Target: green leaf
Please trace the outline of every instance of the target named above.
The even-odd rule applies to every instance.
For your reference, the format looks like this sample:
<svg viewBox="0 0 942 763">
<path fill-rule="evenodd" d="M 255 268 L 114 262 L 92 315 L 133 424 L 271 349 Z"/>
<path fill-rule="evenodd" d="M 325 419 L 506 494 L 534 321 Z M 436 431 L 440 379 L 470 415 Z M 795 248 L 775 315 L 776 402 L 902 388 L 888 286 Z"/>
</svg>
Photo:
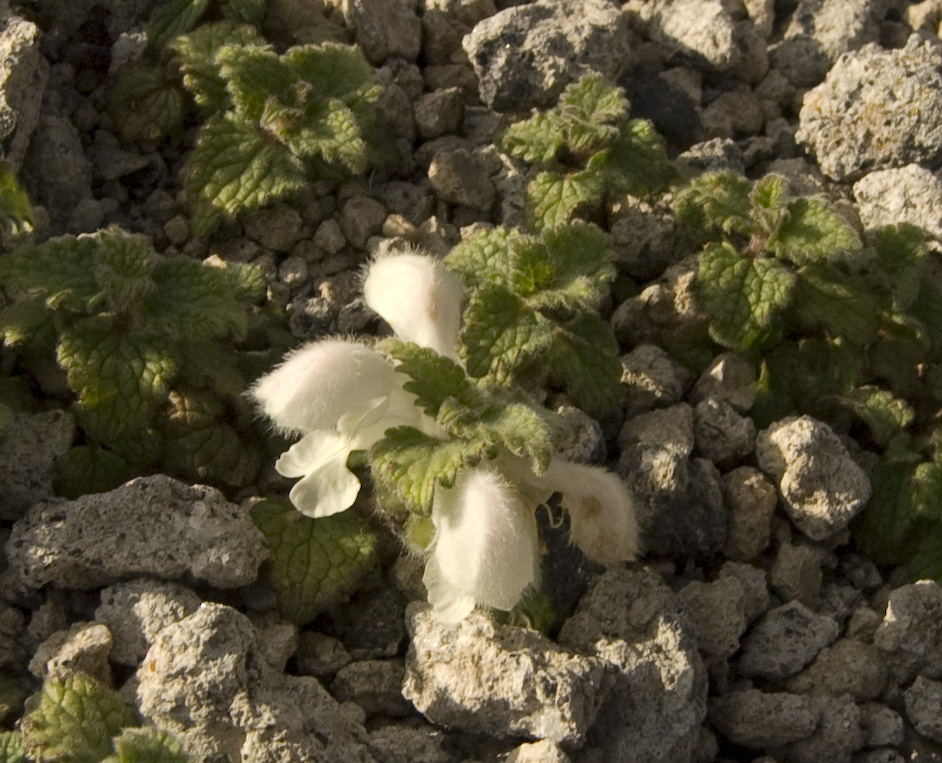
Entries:
<svg viewBox="0 0 942 763">
<path fill-rule="evenodd" d="M 545 171 L 538 174 L 528 186 L 527 203 L 527 219 L 532 229 L 553 228 L 568 223 L 580 207 L 595 204 L 601 201 L 604 190 L 603 177 L 598 166 L 605 160 L 603 154 L 596 154 L 597 163 L 582 171 L 567 174 Z"/>
<path fill-rule="evenodd" d="M 560 97 L 557 109 L 565 130 L 567 147 L 573 152 L 605 146 L 616 138 L 619 131 L 617 122 L 627 116 L 629 105 L 622 90 L 609 82 L 600 74 L 590 73 L 568 86 Z"/>
<path fill-rule="evenodd" d="M 43 300 L 36 298 L 19 300 L 0 310 L 0 335 L 6 344 L 13 345 L 29 342 L 37 337 L 40 332 L 46 332 L 52 327 L 53 313 L 46 306 Z"/>
<path fill-rule="evenodd" d="M 183 76 L 183 84 L 193 96 L 196 103 L 208 114 L 214 114 L 227 108 L 230 102 L 225 80 L 221 76 L 215 55 L 224 45 L 253 46 L 264 46 L 265 42 L 254 27 L 236 24 L 228 20 L 202 25 L 191 33 L 175 38 L 168 47 L 174 54 L 174 60 Z"/>
<path fill-rule="evenodd" d="M 880 341 L 873 343 L 868 349 L 868 358 L 872 375 L 885 381 L 888 387 L 898 394 L 911 399 L 920 395 L 923 387 L 919 367 L 926 361 L 932 346 L 933 338 L 929 333 L 926 326 L 919 321 L 905 314 L 886 313 L 880 329 Z"/>
<path fill-rule="evenodd" d="M 410 511 L 425 516 L 430 515 L 436 486 L 452 487 L 460 470 L 477 464 L 484 458 L 493 458 L 498 454 L 494 444 L 483 440 L 461 439 L 444 440 L 427 435 L 412 427 L 402 426 L 388 430 L 383 438 L 371 448 L 369 458 L 374 479 L 381 482 L 397 496 Z"/>
<path fill-rule="evenodd" d="M 321 160 L 328 164 L 343 167 L 347 173 L 358 174 L 366 170 L 368 163 L 368 149 L 357 115 L 337 98 L 326 103 L 323 113 L 309 119 L 301 126 L 295 129 L 286 129 L 284 137 L 285 143 L 296 155 Z"/>
<path fill-rule="evenodd" d="M 557 112 L 537 113 L 529 119 L 512 125 L 501 136 L 499 144 L 502 150 L 527 162 L 535 162 L 546 165 L 554 161 L 565 142 L 564 128 L 562 120 Z"/>
<path fill-rule="evenodd" d="M 942 585 L 942 523 L 934 525 L 922 538 L 914 554 L 907 562 L 905 568 L 907 578 L 914 582 L 921 580 L 934 580 Z"/>
<path fill-rule="evenodd" d="M 115 693 L 86 674 L 77 673 L 64 680 L 50 678 L 45 681 L 37 707 L 24 718 L 22 724 L 23 744 L 31 760 L 37 763 L 52 763 L 57 760 L 72 763 L 98 763 L 112 751 L 112 739 L 123 727 L 134 725 L 134 717 Z"/>
<path fill-rule="evenodd" d="M 448 268 L 459 275 L 468 289 L 473 289 L 488 283 L 503 283 L 509 275 L 509 253 L 512 243 L 524 237 L 518 231 L 499 226 L 478 233 L 454 247 L 444 260 Z"/>
<path fill-rule="evenodd" d="M 769 238 L 766 245 L 769 251 L 800 266 L 812 263 L 844 261 L 852 254 L 861 251 L 861 242 L 856 232 L 844 218 L 819 199 L 801 196 L 787 204 L 787 215 L 776 231 Z"/>
<path fill-rule="evenodd" d="M 95 445 L 80 445 L 71 448 L 57 462 L 56 493 L 70 499 L 74 499 L 86 494 L 106 492 L 141 474 L 135 464 L 130 463 L 121 455 L 109 449 Z"/>
<path fill-rule="evenodd" d="M 261 25 L 266 10 L 267 0 L 224 0 L 223 7 L 223 11 L 226 16 L 236 21 L 246 23 L 258 27 Z"/>
<path fill-rule="evenodd" d="M 352 510 L 315 520 L 300 514 L 289 502 L 266 500 L 253 506 L 251 516 L 266 538 L 270 551 L 269 583 L 276 592 L 279 610 L 283 616 L 295 623 L 304 624 L 328 607 L 340 601 L 354 591 L 363 577 L 374 566 L 377 547 L 377 537 Z"/>
<path fill-rule="evenodd" d="M 795 310 L 800 320 L 812 327 L 823 325 L 832 335 L 844 337 L 850 342 L 860 346 L 866 345 L 875 339 L 880 328 L 884 306 L 878 296 L 867 284 L 827 264 L 811 264 L 798 270 L 794 301 Z"/>
<path fill-rule="evenodd" d="M 0 763 L 27 763 L 26 751 L 23 745 L 22 736 L 21 732 L 17 731 L 0 732 Z"/>
<path fill-rule="evenodd" d="M 236 120 L 254 125 L 261 125 L 269 98 L 286 107 L 301 108 L 303 95 L 295 86 L 297 79 L 296 74 L 272 48 L 249 45 L 229 44 L 219 48 L 215 55 L 220 74 L 224 81 L 234 107 Z"/>
<path fill-rule="evenodd" d="M 206 10 L 209 4 L 209 0 L 159 0 L 152 12 L 147 29 L 147 35 L 150 45 L 156 49 L 162 48 L 175 37 L 189 31 L 195 27 Z"/>
<path fill-rule="evenodd" d="M 195 759 L 185 752 L 179 740 L 167 731 L 151 728 L 125 728 L 113 741 L 116 753 L 105 758 L 101 763 L 195 763 Z"/>
<path fill-rule="evenodd" d="M 922 277 L 925 270 L 928 254 L 925 244 L 925 235 L 918 227 L 908 224 L 903 224 L 896 226 L 886 226 L 871 234 L 871 241 L 881 274 L 885 280 L 886 288 L 892 292 L 894 305 L 898 309 L 905 309 L 913 303 L 919 294 Z"/>
<path fill-rule="evenodd" d="M 295 73 L 298 80 L 314 85 L 316 96 L 323 101 L 340 100 L 355 112 L 378 100 L 382 92 L 375 72 L 358 46 L 326 43 L 321 45 L 303 45 L 290 48 L 284 55 L 285 62 Z"/>
<path fill-rule="evenodd" d="M 164 336 L 192 342 L 230 337 L 241 338 L 245 335 L 248 321 L 247 306 L 235 293 L 231 276 L 225 270 L 181 256 L 162 258 L 156 265 L 153 272 L 155 287 L 147 297 L 144 306 L 147 330 L 157 336 Z"/>
<path fill-rule="evenodd" d="M 750 199 L 752 206 L 752 214 L 754 218 L 760 225 L 762 232 L 771 233 L 777 229 L 787 214 L 786 206 L 788 185 L 784 177 L 774 174 L 768 174 L 755 183 L 750 194 Z"/>
<path fill-rule="evenodd" d="M 224 219 L 233 219 L 245 209 L 256 208 L 289 196 L 303 188 L 307 182 L 303 162 L 279 146 L 266 144 L 251 125 L 246 125 L 227 115 L 214 115 L 202 128 L 187 166 L 186 193 L 192 210 L 194 234 L 207 237 Z"/>
<path fill-rule="evenodd" d="M 110 307 L 118 313 L 130 314 L 154 288 L 152 276 L 157 258 L 149 239 L 145 236 L 132 234 L 116 229 L 107 229 L 94 234 L 100 244 L 96 252 L 94 274 Z"/>
<path fill-rule="evenodd" d="M 663 139 L 650 121 L 641 119 L 630 120 L 622 127 L 612 147 L 606 164 L 605 179 L 611 193 L 641 196 L 665 189 L 674 178 L 675 171 L 668 158 Z"/>
<path fill-rule="evenodd" d="M 600 417 L 611 413 L 617 409 L 622 402 L 625 391 L 621 384 L 622 366 L 619 356 L 620 349 L 609 324 L 596 314 L 586 313 L 565 325 L 565 330 L 557 333 L 557 344 L 553 357 L 547 359 L 551 369 L 550 377 L 573 401 L 576 405 L 590 415 Z"/>
<path fill-rule="evenodd" d="M 751 182 L 743 176 L 731 170 L 698 175 L 674 195 L 674 208 L 678 221 L 710 238 L 715 238 L 715 233 L 721 231 L 727 234 L 756 232 L 757 226 L 752 217 Z"/>
<path fill-rule="evenodd" d="M 417 396 L 417 404 L 421 406 L 429 416 L 437 417 L 443 403 L 450 398 L 473 394 L 478 391 L 469 380 L 463 368 L 449 358 L 443 356 L 431 349 L 393 339 L 382 342 L 377 349 L 388 354 L 398 362 L 397 371 L 411 377 L 404 385 L 405 389 Z"/>
<path fill-rule="evenodd" d="M 59 363 L 67 373 L 69 385 L 79 396 L 76 404 L 83 426 L 90 435 L 101 441 L 113 441 L 129 431 L 146 428 L 156 407 L 165 397 L 169 383 L 176 371 L 177 366 L 171 353 L 144 337 L 116 331 L 114 323 L 106 317 L 87 319 L 61 332 L 57 353 Z"/>
<path fill-rule="evenodd" d="M 24 688 L 20 679 L 10 674 L 4 673 L 0 673 L 0 720 L 4 720 L 12 714 L 22 707 L 23 702 L 29 693 Z M 0 761 L 2 761 L 2 754 L 0 754 Z"/>
<path fill-rule="evenodd" d="M 576 222 L 570 225 L 547 231 L 538 239 L 531 237 L 515 239 L 510 245 L 510 276 L 512 288 L 534 308 L 558 308 L 595 310 L 608 292 L 607 287 L 615 278 L 610 240 L 604 232 L 592 225 Z"/>
<path fill-rule="evenodd" d="M 34 222 L 34 212 L 28 196 L 18 182 L 12 167 L 5 160 L 0 160 L 0 225 L 8 234 L 13 235 L 32 231 Z"/>
<path fill-rule="evenodd" d="M 0 283 L 15 297 L 37 297 L 42 299 L 49 308 L 86 312 L 93 310 L 103 299 L 102 291 L 94 275 L 95 262 L 99 244 L 98 239 L 92 236 L 84 235 L 79 237 L 67 236 L 50 239 L 42 244 L 22 246 L 0 258 Z"/>
<path fill-rule="evenodd" d="M 115 75 L 109 79 L 106 104 L 109 116 L 118 129 L 118 135 L 123 142 L 150 145 L 158 143 L 164 139 L 179 136 L 183 132 L 184 114 L 183 95 L 177 86 L 168 81 L 161 68 L 126 65 L 119 68 Z"/>
<path fill-rule="evenodd" d="M 715 244 L 700 254 L 697 277 L 697 283 L 707 311 L 711 318 L 710 329 L 711 337 L 720 344 L 731 349 L 745 351 L 769 345 L 780 335 L 785 311 L 792 302 L 796 278 L 782 263 L 772 259 L 751 259 L 740 256 L 729 244 Z"/>
<path fill-rule="evenodd" d="M 888 391 L 874 386 L 863 386 L 847 392 L 835 399 L 849 408 L 865 422 L 870 429 L 875 441 L 881 445 L 885 445 L 895 435 L 910 424 L 914 417 L 914 411 L 907 402 Z"/>
</svg>

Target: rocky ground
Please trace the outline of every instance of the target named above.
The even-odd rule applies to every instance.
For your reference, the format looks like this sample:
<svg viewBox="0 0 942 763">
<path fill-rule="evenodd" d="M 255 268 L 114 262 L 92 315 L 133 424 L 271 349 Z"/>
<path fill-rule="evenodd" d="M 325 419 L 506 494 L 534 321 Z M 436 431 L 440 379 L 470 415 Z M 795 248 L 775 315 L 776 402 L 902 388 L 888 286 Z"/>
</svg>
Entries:
<svg viewBox="0 0 942 763">
<path fill-rule="evenodd" d="M 645 286 L 639 295 L 611 306 L 611 322 L 624 349 L 625 423 L 607 443 L 596 423 L 585 422 L 580 447 L 622 473 L 639 497 L 648 555 L 636 564 L 596 570 L 571 553 L 549 578 L 572 583 L 568 616 L 553 639 L 476 614 L 452 629 L 431 618 L 414 565 L 405 557 L 376 575 L 352 601 L 300 630 L 278 618 L 255 581 L 266 550 L 240 499 L 158 475 L 72 502 L 51 500 L 51 462 L 73 439 L 70 415 L 56 411 L 20 418 L 0 442 L 0 479 L 7 562 L 0 604 L 0 666 L 34 675 L 81 669 L 117 686 L 146 722 L 174 731 L 202 761 L 434 763 L 469 761 L 887 763 L 942 760 L 942 588 L 928 581 L 908 585 L 850 550 L 847 524 L 869 497 L 868 477 L 829 427 L 808 418 L 785 420 L 759 433 L 749 417 L 755 371 L 733 356 L 721 356 L 699 379 L 656 345 L 660 331 L 693 310 L 691 253 L 679 245 L 665 201 L 627 203 L 611 226 L 621 269 Z M 26 9 L 3 9 L 0 36 L 0 129 L 8 129 L 2 148 L 39 207 L 38 236 L 86 232 L 112 223 L 151 236 L 159 251 L 256 263 L 270 276 L 269 298 L 286 306 L 295 339 L 379 329 L 356 295 L 357 270 L 373 251 L 405 239 L 443 254 L 477 223 L 520 224 L 525 173 L 494 147 L 495 134 L 532 108 L 552 105 L 563 86 L 589 67 L 620 81 L 631 99 L 633 115 L 654 119 L 675 156 L 695 167 L 784 173 L 799 192 L 826 192 L 862 229 L 908 220 L 942 241 L 942 1 L 875 0 L 543 0 L 521 4 L 491 0 L 344 0 L 338 14 L 387 84 L 381 105 L 396 156 L 394 170 L 330 188 L 316 186 L 297 202 L 254 212 L 208 241 L 192 238 L 178 174 L 186 148 L 148 153 L 120 144 L 103 104 L 108 67 L 135 55 L 150 0 L 39 0 Z M 270 469 L 261 490 L 279 484 Z"/>
</svg>

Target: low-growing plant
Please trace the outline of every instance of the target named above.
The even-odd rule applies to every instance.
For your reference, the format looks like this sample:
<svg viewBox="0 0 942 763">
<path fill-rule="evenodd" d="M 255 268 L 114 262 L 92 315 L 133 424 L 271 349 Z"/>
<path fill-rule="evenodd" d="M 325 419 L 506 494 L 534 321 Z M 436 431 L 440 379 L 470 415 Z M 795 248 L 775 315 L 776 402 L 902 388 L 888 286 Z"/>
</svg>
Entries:
<svg viewBox="0 0 942 763">
<path fill-rule="evenodd" d="M 629 559 L 637 552 L 637 527 L 631 499 L 621 479 L 603 469 L 566 461 L 555 452 L 564 430 L 560 419 L 521 392 L 504 386 L 492 371 L 513 355 L 514 342 L 530 342 L 523 332 L 516 338 L 500 324 L 506 300 L 503 295 L 490 303 L 496 334 L 505 333 L 505 339 L 476 350 L 483 373 L 470 375 L 458 358 L 470 357 L 464 341 L 469 313 L 461 314 L 465 291 L 460 277 L 430 256 L 410 252 L 376 259 L 364 281 L 365 302 L 392 326 L 397 336 L 374 344 L 346 339 L 327 339 L 302 347 L 252 389 L 261 410 L 285 434 L 302 436 L 275 464 L 281 475 L 298 479 L 289 496 L 296 508 L 318 522 L 346 511 L 356 501 L 364 474 L 371 475 L 377 508 L 398 531 L 406 546 L 426 559 L 424 580 L 435 611 L 446 620 L 460 620 L 478 604 L 505 611 L 514 609 L 526 592 L 537 584 L 540 558 L 535 510 L 558 491 L 571 520 L 570 536 L 589 556 L 603 563 Z M 591 258 L 579 278 L 555 259 L 552 245 L 533 239 L 515 255 L 503 243 L 492 248 L 491 268 L 499 278 L 508 256 L 525 257 L 532 272 L 516 284 L 532 305 L 585 310 L 584 300 L 603 290 L 607 271 Z M 470 293 L 484 313 L 491 292 Z M 459 269 L 477 255 L 470 253 L 455 258 Z M 481 274 L 482 285 L 492 276 Z"/>
<path fill-rule="evenodd" d="M 623 92 L 600 75 L 591 72 L 566 88 L 554 109 L 534 114 L 530 119 L 512 125 L 501 138 L 500 145 L 508 153 L 535 164 L 541 170 L 529 184 L 526 212 L 531 229 L 550 228 L 566 223 L 574 217 L 598 217 L 620 194 L 638 196 L 665 189 L 674 176 L 674 170 L 667 158 L 663 140 L 649 120 L 629 118 L 630 105 Z"/>
<path fill-rule="evenodd" d="M 194 759 L 184 751 L 180 742 L 170 733 L 151 727 L 140 727 L 131 711 L 115 692 L 87 674 L 76 673 L 66 678 L 47 678 L 38 697 L 31 702 L 32 706 L 20 722 L 20 731 L 0 733 L 0 762 L 5 763 L 51 763 L 56 760 L 74 763 L 193 763 Z"/>
<path fill-rule="evenodd" d="M 756 359 L 760 372 L 759 394 L 752 414 L 761 427 L 792 413 L 809 413 L 832 423 L 839 431 L 851 433 L 881 456 L 871 471 L 873 495 L 854 528 L 856 545 L 882 565 L 907 565 L 910 576 L 942 579 L 942 462 L 938 416 L 942 401 L 942 263 L 925 248 L 923 234 L 912 225 L 888 226 L 862 237 L 823 197 L 792 197 L 782 176 L 769 175 L 754 183 L 732 172 L 703 174 L 675 195 L 678 218 L 698 232 L 706 243 L 699 257 L 697 283 L 699 296 L 710 320 L 710 335 L 718 344 Z"/>
<path fill-rule="evenodd" d="M 66 236 L 24 246 L 0 258 L 0 283 L 13 302 L 0 313 L 0 334 L 8 345 L 36 355 L 55 357 L 75 397 L 72 406 L 83 437 L 61 463 L 60 487 L 67 496 L 111 488 L 131 477 L 160 470 L 185 477 L 233 485 L 243 484 L 255 476 L 259 457 L 246 435 L 252 416 L 241 396 L 247 382 L 233 343 L 247 336 L 254 306 L 264 292 L 264 280 L 253 266 L 211 267 L 182 256 L 159 256 L 145 237 L 110 228 L 92 235 Z"/>
</svg>

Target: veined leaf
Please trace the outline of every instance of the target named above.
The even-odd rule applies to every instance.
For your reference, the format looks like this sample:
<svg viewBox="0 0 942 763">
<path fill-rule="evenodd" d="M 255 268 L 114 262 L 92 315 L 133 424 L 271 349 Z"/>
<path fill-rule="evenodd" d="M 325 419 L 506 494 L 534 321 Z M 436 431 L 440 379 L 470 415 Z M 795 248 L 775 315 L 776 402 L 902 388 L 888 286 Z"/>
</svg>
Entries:
<svg viewBox="0 0 942 763">
<path fill-rule="evenodd" d="M 37 707 L 24 717 L 22 724 L 23 744 L 31 760 L 41 763 L 64 761 L 71 763 L 98 763 L 112 751 L 112 739 L 125 726 L 133 725 L 134 717 L 114 692 L 106 688 L 86 674 L 76 673 L 64 680 L 50 678 L 45 681 Z"/>
<path fill-rule="evenodd" d="M 270 98 L 287 108 L 303 109 L 305 92 L 296 87 L 297 77 L 290 67 L 271 47 L 229 44 L 219 48 L 215 55 L 215 60 L 226 86 L 238 120 L 255 125 L 261 125 L 267 104 Z"/>
<path fill-rule="evenodd" d="M 865 386 L 846 392 L 835 399 L 849 408 L 863 420 L 870 429 L 875 441 L 883 446 L 895 435 L 910 424 L 914 417 L 914 411 L 906 401 L 886 390 L 871 386 Z"/>
<path fill-rule="evenodd" d="M 112 490 L 129 480 L 141 474 L 138 464 L 133 464 L 114 451 L 94 445 L 73 446 L 57 463 L 56 490 L 58 494 L 70 499 L 74 499 L 86 494 L 105 492 Z"/>
<path fill-rule="evenodd" d="M 24 746 L 23 748 L 22 734 L 18 731 L 5 731 L 0 733 L 0 763 L 28 763 Z"/>
<path fill-rule="evenodd" d="M 668 158 L 663 139 L 649 120 L 635 119 L 628 121 L 622 126 L 609 154 L 605 170 L 605 180 L 611 193 L 643 196 L 666 188 L 676 174 Z"/>
<path fill-rule="evenodd" d="M 250 24 L 256 27 L 260 26 L 264 17 L 267 0 L 224 0 L 223 7 L 223 11 L 226 16 L 240 22 Z"/>
<path fill-rule="evenodd" d="M 148 41 L 153 48 L 160 49 L 177 36 L 187 32 L 194 28 L 208 7 L 210 0 L 159 0 L 152 12 L 147 29 Z"/>
<path fill-rule="evenodd" d="M 278 608 L 282 615 L 296 624 L 307 623 L 328 607 L 339 602 L 354 591 L 362 579 L 376 562 L 377 537 L 352 510 L 314 520 L 303 515 L 286 501 L 265 500 L 252 507 L 251 512 L 253 520 L 265 536 L 270 550 L 270 570 L 267 577 L 277 596 Z"/>
<path fill-rule="evenodd" d="M 509 275 L 510 265 L 509 250 L 513 242 L 523 236 L 518 231 L 499 226 L 481 232 L 455 246 L 444 261 L 448 268 L 461 277 L 466 287 L 473 289 L 488 283 L 503 283 Z"/>
<path fill-rule="evenodd" d="M 207 236 L 223 219 L 232 219 L 244 209 L 256 208 L 288 196 L 304 187 L 307 181 L 303 162 L 280 146 L 266 143 L 255 129 L 226 115 L 215 115 L 203 126 L 189 161 L 186 189 L 193 216 L 193 231 L 198 236 Z"/>
<path fill-rule="evenodd" d="M 868 285 L 826 264 L 811 264 L 798 270 L 794 303 L 798 317 L 805 323 L 811 326 L 824 325 L 832 335 L 840 336 L 852 343 L 862 347 L 874 340 L 880 328 L 884 304 Z"/>
<path fill-rule="evenodd" d="M 766 175 L 755 183 L 750 195 L 754 219 L 759 222 L 762 230 L 767 233 L 771 233 L 777 229 L 787 213 L 786 207 L 787 197 L 787 181 L 782 176 L 771 173 Z"/>
<path fill-rule="evenodd" d="M 167 731 L 151 728 L 126 728 L 113 740 L 115 754 L 104 759 L 101 763 L 195 763 L 195 759 L 185 752 L 180 741 Z"/>
<path fill-rule="evenodd" d="M 908 579 L 914 582 L 921 580 L 934 580 L 942 585 L 942 523 L 937 523 L 928 530 L 919 543 L 914 554 L 906 563 L 905 568 Z"/>
<path fill-rule="evenodd" d="M 334 99 L 342 101 L 346 106 L 356 111 L 361 102 L 375 103 L 383 91 L 378 85 L 376 73 L 358 47 L 333 43 L 325 43 L 320 45 L 303 45 L 290 48 L 284 55 L 284 59 L 299 81 L 309 83 L 314 87 L 314 95 L 324 102 Z"/>
<path fill-rule="evenodd" d="M 470 382 L 463 368 L 450 359 L 439 354 L 431 349 L 393 339 L 382 342 L 377 348 L 398 361 L 397 370 L 411 378 L 403 385 L 406 390 L 416 395 L 418 403 L 430 417 L 437 417 L 442 404 L 448 399 L 477 392 L 477 388 Z"/>
<path fill-rule="evenodd" d="M 174 59 L 183 75 L 184 86 L 192 94 L 195 101 L 206 113 L 213 114 L 223 111 L 229 105 L 229 95 L 215 59 L 216 54 L 224 45 L 255 46 L 264 46 L 265 42 L 253 26 L 239 25 L 231 21 L 221 21 L 203 25 L 189 33 L 176 38 L 167 46 L 175 55 Z"/>
<path fill-rule="evenodd" d="M 154 287 L 152 276 L 156 261 L 156 255 L 149 239 L 144 236 L 131 234 L 117 229 L 107 229 L 94 234 L 100 244 L 96 252 L 94 274 L 110 307 L 120 314 L 130 314 Z"/>
<path fill-rule="evenodd" d="M 914 302 L 919 294 L 921 281 L 925 269 L 928 253 L 925 244 L 925 236 L 921 230 L 915 226 L 907 224 L 896 226 L 886 226 L 873 233 L 871 239 L 880 272 L 886 278 L 886 287 L 892 292 L 894 305 L 898 309 L 906 309 Z"/>
<path fill-rule="evenodd" d="M 769 251 L 800 266 L 815 263 L 846 261 L 849 256 L 861 250 L 861 242 L 856 232 L 845 219 L 820 199 L 801 197 L 787 203 L 787 215 L 776 231 L 769 238 L 766 245 Z"/>
<path fill-rule="evenodd" d="M 757 225 L 751 216 L 752 206 L 750 196 L 752 183 L 741 174 L 729 170 L 698 175 L 674 195 L 674 210 L 679 221 L 709 237 L 715 239 L 715 233 L 721 231 L 725 233 L 752 233 L 757 231 Z"/>
<path fill-rule="evenodd" d="M 105 297 L 94 275 L 96 256 L 99 243 L 96 237 L 84 235 L 78 237 L 66 236 L 50 239 L 42 244 L 22 246 L 0 258 L 0 283 L 15 297 L 40 297 L 48 307 L 84 313 L 92 311 Z"/>
<path fill-rule="evenodd" d="M 18 182 L 11 166 L 6 161 L 0 160 L 0 226 L 13 235 L 32 231 L 34 222 L 34 212 L 28 196 Z"/>
<path fill-rule="evenodd" d="M 601 148 L 613 141 L 618 134 L 618 121 L 627 116 L 629 105 L 622 90 L 609 82 L 601 75 L 592 73 L 569 85 L 561 95 L 557 109 L 565 129 L 567 147 L 574 152 L 589 148 Z"/>
<path fill-rule="evenodd" d="M 715 341 L 731 349 L 745 351 L 766 346 L 781 332 L 785 310 L 792 302 L 796 277 L 781 263 L 773 259 L 751 259 L 740 256 L 729 244 L 717 244 L 709 247 L 700 255 L 697 279 L 699 290 L 711 319 L 710 332 Z"/>
<path fill-rule="evenodd" d="M 570 222 L 579 207 L 600 202 L 604 191 L 603 177 L 600 168 L 606 158 L 602 152 L 594 156 L 592 166 L 578 172 L 564 174 L 547 171 L 539 173 L 528 186 L 527 207 L 527 217 L 532 229 L 537 230 L 545 228 L 551 229 Z"/>
<path fill-rule="evenodd" d="M 36 298 L 17 300 L 0 311 L 0 335 L 6 344 L 15 345 L 35 340 L 40 333 L 48 332 L 53 327 L 53 312 L 47 308 L 42 299 Z"/>
<path fill-rule="evenodd" d="M 110 81 L 107 96 L 107 109 L 113 123 L 117 126 L 119 136 L 123 142 L 147 145 L 157 143 L 166 138 L 183 133 L 184 107 L 182 95 L 178 87 L 168 82 L 162 68 L 127 65 L 121 67 Z"/>
<path fill-rule="evenodd" d="M 619 346 L 608 323 L 596 314 L 586 312 L 565 325 L 565 330 L 558 332 L 556 339 L 556 351 L 552 358 L 547 358 L 551 368 L 550 378 L 582 409 L 593 416 L 599 417 L 609 414 L 618 408 L 623 399 L 625 391 L 621 384 L 622 366 L 619 357 Z"/>
<path fill-rule="evenodd" d="M 527 162 L 535 162 L 545 165 L 554 162 L 565 141 L 563 124 L 557 112 L 538 113 L 527 120 L 513 124 L 501 135 L 500 144 L 502 150 Z"/>
</svg>

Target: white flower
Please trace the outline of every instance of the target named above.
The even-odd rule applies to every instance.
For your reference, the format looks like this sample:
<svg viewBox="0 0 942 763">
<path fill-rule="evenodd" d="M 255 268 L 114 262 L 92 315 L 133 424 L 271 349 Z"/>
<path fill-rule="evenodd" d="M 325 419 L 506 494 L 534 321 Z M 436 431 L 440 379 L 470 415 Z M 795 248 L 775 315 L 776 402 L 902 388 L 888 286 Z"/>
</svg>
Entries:
<svg viewBox="0 0 942 763">
<path fill-rule="evenodd" d="M 462 301 L 464 296 L 463 287 L 458 277 L 450 271 L 437 259 L 429 255 L 410 252 L 380 257 L 370 265 L 363 287 L 365 303 L 387 322 L 399 338 L 429 348 L 446 357 L 455 358 L 460 326 Z"/>
<path fill-rule="evenodd" d="M 502 475 L 490 469 L 478 468 L 461 475 L 452 488 L 438 488 L 434 499 L 432 518 L 437 529 L 423 579 L 435 614 L 446 622 L 459 622 L 479 604 L 503 610 L 512 609 L 536 577 L 538 550 L 534 510 Z"/>
<path fill-rule="evenodd" d="M 345 466 L 351 451 L 368 449 L 380 439 L 388 428 L 406 425 L 431 433 L 436 433 L 435 423 L 415 405 L 415 397 L 402 388 L 404 377 L 380 354 L 358 343 L 334 338 L 307 345 L 289 356 L 283 364 L 260 380 L 251 391 L 262 411 L 269 416 L 280 430 L 304 436 L 277 460 L 275 469 L 285 477 L 301 477 L 289 494 L 292 503 L 304 514 L 315 518 L 328 516 L 349 508 L 355 501 L 360 489 L 360 480 Z"/>
</svg>

